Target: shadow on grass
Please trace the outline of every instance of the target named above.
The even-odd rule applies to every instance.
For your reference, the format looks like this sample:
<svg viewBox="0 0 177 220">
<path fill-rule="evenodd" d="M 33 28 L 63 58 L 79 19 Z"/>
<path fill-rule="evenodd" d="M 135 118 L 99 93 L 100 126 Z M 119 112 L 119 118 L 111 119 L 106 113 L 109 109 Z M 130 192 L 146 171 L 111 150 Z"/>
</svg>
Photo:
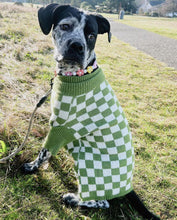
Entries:
<svg viewBox="0 0 177 220">
<path fill-rule="evenodd" d="M 40 170 L 36 173 L 32 175 L 26 175 L 21 172 L 21 168 L 26 159 L 21 155 L 15 159 L 11 165 L 10 171 L 6 175 L 7 167 L 2 168 L 0 172 L 1 176 L 5 176 L 6 180 L 5 181 L 6 185 L 5 190 L 3 196 L 5 200 L 0 200 L 1 204 L 3 201 L 4 207 L 3 212 L 0 211 L 0 217 L 1 213 L 9 219 L 43 219 L 38 216 L 42 216 L 48 219 L 81 219 L 86 218 L 94 220 L 102 219 L 103 220 L 132 219 L 140 219 L 135 212 L 124 198 L 118 199 L 114 199 L 110 201 L 110 208 L 105 210 L 89 209 L 81 209 L 77 208 L 73 209 L 65 207 L 62 201 L 63 194 L 70 192 L 77 192 L 77 186 L 76 179 L 72 175 L 72 171 L 66 169 L 66 167 L 62 167 L 62 162 L 55 157 L 51 161 L 48 170 Z M 13 204 L 15 200 L 15 205 L 10 204 L 11 208 L 8 207 L 12 200 Z M 23 200 L 25 197 L 26 203 Z M 25 205 L 28 204 L 28 207 Z"/>
</svg>

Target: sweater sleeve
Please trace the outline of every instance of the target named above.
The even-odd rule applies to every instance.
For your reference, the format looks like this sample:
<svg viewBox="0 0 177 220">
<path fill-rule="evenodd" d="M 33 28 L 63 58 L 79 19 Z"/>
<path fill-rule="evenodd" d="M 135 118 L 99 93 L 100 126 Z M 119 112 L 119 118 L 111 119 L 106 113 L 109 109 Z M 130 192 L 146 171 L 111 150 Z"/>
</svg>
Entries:
<svg viewBox="0 0 177 220">
<path fill-rule="evenodd" d="M 68 128 L 63 126 L 58 126 L 56 127 L 51 127 L 49 132 L 47 136 L 43 145 L 44 148 L 48 149 L 51 153 L 52 155 L 56 155 L 61 147 L 62 147 L 73 141 L 75 139 L 74 134 L 74 133 L 73 129 Z"/>
<path fill-rule="evenodd" d="M 68 123 L 70 114 L 71 113 L 73 108 L 76 104 L 74 100 L 76 99 L 72 96 L 67 96 L 62 94 L 58 88 L 60 88 L 59 82 L 56 79 L 54 82 L 54 86 L 51 97 L 51 114 L 52 112 L 50 119 L 50 129 L 48 134 L 43 145 L 44 148 L 48 149 L 51 153 L 52 155 L 56 155 L 58 152 L 60 148 L 65 146 L 69 143 L 76 139 L 74 136 L 75 132 Z"/>
</svg>

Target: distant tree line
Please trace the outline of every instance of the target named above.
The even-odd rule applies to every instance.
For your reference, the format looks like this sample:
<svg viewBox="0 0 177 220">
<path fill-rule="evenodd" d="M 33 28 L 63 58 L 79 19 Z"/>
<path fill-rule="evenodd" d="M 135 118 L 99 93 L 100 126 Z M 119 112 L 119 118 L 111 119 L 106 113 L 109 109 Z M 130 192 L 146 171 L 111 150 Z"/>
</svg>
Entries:
<svg viewBox="0 0 177 220">
<path fill-rule="evenodd" d="M 104 12 L 116 13 L 119 12 L 122 7 L 125 11 L 135 13 L 136 11 L 136 7 L 135 0 L 27 0 L 27 2 L 35 4 L 42 4 L 44 5 L 55 2 L 55 3 L 62 4 L 70 4 L 73 6 L 87 10 L 91 11 Z"/>
<path fill-rule="evenodd" d="M 144 0 L 15 0 L 18 2 L 27 2 L 33 4 L 41 4 L 44 6 L 51 3 L 65 4 L 69 4 L 76 7 L 81 8 L 85 10 L 97 12 L 102 13 L 102 12 L 109 13 L 119 13 L 122 8 L 127 14 L 130 13 L 136 13 L 139 6 L 140 6 L 146 1 Z M 177 16 L 177 0 L 149 0 L 153 7 L 158 5 L 158 7 L 156 7 L 155 12 L 158 16 L 168 16 L 169 13 L 172 13 L 172 17 Z M 9 1 L 7 0 L 0 0 L 1 1 Z M 14 0 L 8 0 L 11 1 L 16 1 Z M 149 15 L 151 15 L 152 16 L 150 12 Z M 153 8 L 152 11 L 154 10 Z"/>
</svg>

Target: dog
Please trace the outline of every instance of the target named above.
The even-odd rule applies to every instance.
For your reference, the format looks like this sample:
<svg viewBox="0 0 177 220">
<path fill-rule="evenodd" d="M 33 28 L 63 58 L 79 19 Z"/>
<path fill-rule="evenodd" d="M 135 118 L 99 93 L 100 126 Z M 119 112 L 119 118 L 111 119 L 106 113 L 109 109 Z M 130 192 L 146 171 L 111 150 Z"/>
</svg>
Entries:
<svg viewBox="0 0 177 220">
<path fill-rule="evenodd" d="M 132 139 L 128 123 L 121 107 L 110 85 L 106 80 L 102 71 L 98 66 L 94 49 L 98 34 L 102 34 L 107 33 L 109 43 L 111 40 L 110 23 L 107 19 L 100 15 L 86 13 L 68 5 L 49 4 L 45 7 L 40 8 L 38 12 L 38 17 L 40 26 L 43 33 L 47 36 L 52 29 L 52 37 L 55 48 L 54 57 L 57 63 L 56 70 L 57 75 L 54 81 L 54 85 L 51 98 L 51 104 L 52 112 L 50 120 L 50 130 L 42 149 L 35 161 L 24 164 L 23 168 L 26 173 L 34 173 L 43 164 L 48 161 L 51 155 L 56 155 L 60 148 L 65 146 L 73 157 L 75 161 L 75 165 L 79 181 L 79 192 L 80 196 L 73 194 L 67 194 L 63 196 L 64 203 L 73 207 L 104 208 L 110 208 L 109 200 L 124 196 L 128 199 L 134 208 L 142 215 L 144 219 L 161 219 L 149 211 L 143 204 L 133 189 L 132 182 L 134 163 L 134 152 L 132 144 Z"/>
</svg>

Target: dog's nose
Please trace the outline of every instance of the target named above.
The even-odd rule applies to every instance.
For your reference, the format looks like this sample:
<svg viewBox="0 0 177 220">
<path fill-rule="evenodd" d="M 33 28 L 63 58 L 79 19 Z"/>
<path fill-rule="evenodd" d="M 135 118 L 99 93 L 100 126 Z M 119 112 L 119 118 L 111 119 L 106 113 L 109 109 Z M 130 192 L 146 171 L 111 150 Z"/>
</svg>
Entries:
<svg viewBox="0 0 177 220">
<path fill-rule="evenodd" d="M 78 42 L 72 42 L 70 45 L 70 49 L 71 49 L 81 55 L 82 54 L 84 53 L 84 45 L 82 43 Z"/>
</svg>

